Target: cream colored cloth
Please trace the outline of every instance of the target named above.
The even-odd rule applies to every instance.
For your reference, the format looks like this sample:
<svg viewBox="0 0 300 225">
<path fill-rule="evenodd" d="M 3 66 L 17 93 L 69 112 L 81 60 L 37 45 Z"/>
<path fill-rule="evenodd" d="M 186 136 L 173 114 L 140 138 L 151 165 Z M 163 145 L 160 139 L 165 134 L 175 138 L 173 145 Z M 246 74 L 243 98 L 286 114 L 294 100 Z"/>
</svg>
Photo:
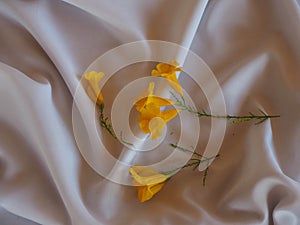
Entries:
<svg viewBox="0 0 300 225">
<path fill-rule="evenodd" d="M 300 225 L 300 154 L 299 147 L 300 125 L 300 17 L 299 2 L 295 0 L 276 0 L 264 1 L 242 0 L 211 1 L 205 0 L 125 0 L 106 1 L 102 0 L 52 0 L 26 1 L 9 0 L 0 2 L 0 105 L 0 206 L 6 211 L 0 215 L 1 225 L 36 223 L 46 225 L 117 225 L 121 224 L 142 225 L 249 224 Z M 139 203 L 134 188 L 113 183 L 96 172 L 84 158 L 79 150 L 73 134 L 72 115 L 73 97 L 81 75 L 96 58 L 119 45 L 140 40 L 162 40 L 176 43 L 190 49 L 204 59 L 215 74 L 224 94 L 228 114 L 246 114 L 261 108 L 271 114 L 280 114 L 281 118 L 270 120 L 256 126 L 249 123 L 228 126 L 220 152 L 220 158 L 214 161 L 209 172 L 206 186 L 202 187 L 202 175 L 199 171 L 185 170 L 173 177 L 154 198 L 144 203 Z M 116 76 L 107 91 L 113 94 L 128 82 L 127 78 Z M 197 98 L 194 84 L 182 77 L 183 87 Z M 139 68 L 139 73 L 131 75 L 138 78 L 151 69 L 151 65 Z M 205 142 L 208 121 L 204 119 L 201 141 Z M 107 146 L 115 146 L 105 133 Z M 111 102 L 110 96 L 106 95 L 104 87 L 104 98 Z M 116 158 L 121 152 L 111 150 Z M 157 160 L 153 153 L 147 160 Z M 12 214 L 24 217 L 23 222 Z"/>
</svg>

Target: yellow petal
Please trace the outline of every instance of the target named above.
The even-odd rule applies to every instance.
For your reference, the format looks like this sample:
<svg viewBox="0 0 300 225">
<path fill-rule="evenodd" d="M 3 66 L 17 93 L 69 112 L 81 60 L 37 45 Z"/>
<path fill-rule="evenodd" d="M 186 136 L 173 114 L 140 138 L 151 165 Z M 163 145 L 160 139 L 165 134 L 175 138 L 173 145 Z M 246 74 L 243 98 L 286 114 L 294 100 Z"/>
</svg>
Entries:
<svg viewBox="0 0 300 225">
<path fill-rule="evenodd" d="M 179 65 L 179 63 L 175 60 L 171 60 L 169 64 L 170 64 L 175 67 L 178 67 Z"/>
<path fill-rule="evenodd" d="M 153 169 L 147 167 L 139 166 L 132 166 L 129 170 L 130 173 L 134 180 L 134 184 L 140 186 L 136 186 L 136 188 L 138 192 L 138 199 L 142 202 L 146 201 L 152 198 L 155 194 L 161 190 L 163 186 L 165 181 L 167 180 L 168 176 L 162 174 Z"/>
<path fill-rule="evenodd" d="M 148 119 L 144 120 L 143 118 L 138 117 L 139 121 L 139 125 L 141 130 L 145 133 L 150 133 L 149 125 L 149 121 Z"/>
<path fill-rule="evenodd" d="M 150 120 L 155 117 L 159 116 L 161 113 L 160 108 L 157 104 L 153 103 L 151 103 L 147 105 L 146 108 L 142 108 L 140 112 L 141 112 L 139 116 L 138 117 L 139 125 L 142 131 L 143 131 L 146 133 L 150 133 L 149 124 Z"/>
<path fill-rule="evenodd" d="M 182 71 L 182 68 L 178 65 L 181 65 L 175 60 L 171 60 L 170 63 L 173 67 L 174 65 L 175 70 L 174 68 L 174 71 Z"/>
<path fill-rule="evenodd" d="M 157 66 L 157 70 L 161 73 L 167 73 L 172 72 L 172 71 L 174 68 L 175 67 L 169 64 L 163 63 L 159 63 Z"/>
<path fill-rule="evenodd" d="M 84 77 L 88 82 L 89 85 L 86 90 L 88 94 L 92 101 L 97 103 L 98 104 L 102 104 L 103 102 L 103 96 L 101 92 L 100 93 L 99 84 L 100 80 L 103 78 L 104 74 L 105 73 L 100 72 L 98 73 L 94 71 L 90 71 L 92 72 L 88 72 L 84 73 Z"/>
<path fill-rule="evenodd" d="M 137 186 L 136 188 L 138 191 L 138 198 L 140 202 L 144 202 L 151 199 L 155 194 L 161 190 L 164 185 L 164 183 L 159 183 L 161 184 L 158 184 L 150 186 Z"/>
<path fill-rule="evenodd" d="M 158 184 L 164 182 L 168 178 L 167 176 L 160 173 L 153 169 L 147 167 L 139 166 L 132 166 L 129 170 L 130 173 L 133 178 L 138 184 L 143 185 L 151 185 Z"/>
<path fill-rule="evenodd" d="M 182 96 L 183 96 L 183 94 L 182 87 L 173 83 L 171 85 L 176 92 Z"/>
<path fill-rule="evenodd" d="M 135 104 L 137 111 L 139 111 L 140 113 L 141 110 L 145 105 L 148 97 L 145 97 L 135 102 Z"/>
<path fill-rule="evenodd" d="M 167 110 L 161 113 L 161 116 L 164 121 L 167 122 L 174 118 L 175 117 L 176 117 L 179 111 L 175 109 L 170 109 L 168 110 Z"/>
<path fill-rule="evenodd" d="M 148 96 L 153 94 L 154 90 L 155 84 L 154 82 L 150 82 L 148 86 L 147 90 L 143 91 L 140 96 L 140 98 L 148 97 Z"/>
<path fill-rule="evenodd" d="M 96 101 L 96 95 L 93 90 L 89 85 L 86 90 L 87 93 L 93 103 L 97 102 Z"/>
<path fill-rule="evenodd" d="M 89 72 L 84 73 L 85 80 L 86 79 L 90 81 L 98 83 L 103 77 L 104 75 L 104 73 L 102 72 L 91 71 Z"/>
<path fill-rule="evenodd" d="M 99 83 L 103 77 L 104 75 L 104 73 L 102 72 L 96 73 L 98 72 L 92 71 L 90 72 L 86 72 L 84 75 L 85 79 L 89 81 L 89 83 L 94 91 L 95 92 L 97 92 L 99 89 Z"/>
<path fill-rule="evenodd" d="M 154 185 L 152 185 L 148 186 L 148 190 L 151 191 L 152 196 L 153 195 L 160 191 L 165 183 L 164 182 Z"/>
<path fill-rule="evenodd" d="M 182 87 L 179 82 L 177 78 L 175 73 L 171 73 L 173 74 L 165 74 L 161 75 L 164 76 L 169 82 L 169 83 L 175 91 L 181 95 L 183 95 L 182 91 Z"/>
<path fill-rule="evenodd" d="M 170 82 L 170 84 L 175 91 L 181 95 L 183 95 L 182 90 L 182 88 L 176 76 L 176 72 L 181 71 L 183 70 L 181 69 L 183 68 L 179 67 L 179 63 L 175 60 L 171 60 L 169 64 L 165 63 L 160 63 L 156 65 L 157 70 L 152 70 L 152 76 L 159 76 L 164 77 L 170 81 L 172 81 L 175 83 Z"/>
<path fill-rule="evenodd" d="M 149 96 L 148 99 L 148 103 L 152 102 L 160 106 L 167 106 L 174 105 L 175 103 L 174 101 L 164 98 L 157 96 L 151 95 L 153 96 Z"/>
<path fill-rule="evenodd" d="M 155 115 L 153 115 L 150 111 L 148 115 L 148 113 L 146 114 L 147 113 L 142 113 L 138 115 L 138 121 L 141 122 L 145 120 L 149 122 Z"/>
<path fill-rule="evenodd" d="M 155 83 L 154 82 L 150 82 L 147 90 L 147 96 L 152 95 L 154 91 Z"/>
<path fill-rule="evenodd" d="M 135 104 L 137 111 L 141 112 L 143 108 L 147 107 L 148 104 L 153 103 L 158 105 L 159 106 L 167 106 L 174 105 L 175 103 L 174 101 L 164 98 L 162 98 L 158 96 L 151 95 L 151 96 L 143 98 L 137 101 Z"/>
<path fill-rule="evenodd" d="M 155 117 L 151 119 L 149 123 L 149 129 L 151 134 L 150 138 L 151 140 L 155 140 L 161 136 L 162 134 L 162 130 L 165 126 L 166 124 L 164 120 L 162 118 L 158 117 Z"/>
<path fill-rule="evenodd" d="M 153 196 L 152 192 L 150 192 L 148 191 L 148 187 L 146 186 L 136 186 L 136 188 L 138 192 L 138 198 L 140 202 L 144 202 L 152 198 Z"/>
<path fill-rule="evenodd" d="M 176 92 L 182 96 L 183 96 L 183 94 L 182 87 L 178 81 L 177 82 L 173 83 L 175 82 L 169 82 L 172 87 Z"/>
<path fill-rule="evenodd" d="M 173 73 L 177 71 L 181 71 L 182 69 L 183 68 L 179 67 L 179 63 L 175 60 L 173 60 L 168 63 L 161 63 L 157 64 L 156 69 L 157 67 L 157 70 L 153 70 L 152 73 L 153 76 L 156 76 L 163 73 Z"/>
<path fill-rule="evenodd" d="M 154 76 L 159 76 L 160 74 L 160 72 L 156 70 L 152 70 L 151 75 Z"/>
<path fill-rule="evenodd" d="M 154 82 L 150 82 L 146 91 L 143 92 L 138 99 L 140 100 L 135 101 L 135 105 L 137 110 L 140 111 L 148 101 L 148 96 L 151 96 L 153 94 L 154 90 L 155 84 Z"/>
<path fill-rule="evenodd" d="M 153 102 L 150 103 L 145 106 L 147 107 L 142 108 L 140 112 L 141 112 L 142 117 L 146 118 L 150 118 L 149 119 L 154 117 L 160 115 L 161 111 L 160 110 L 160 106 L 157 104 Z"/>
</svg>

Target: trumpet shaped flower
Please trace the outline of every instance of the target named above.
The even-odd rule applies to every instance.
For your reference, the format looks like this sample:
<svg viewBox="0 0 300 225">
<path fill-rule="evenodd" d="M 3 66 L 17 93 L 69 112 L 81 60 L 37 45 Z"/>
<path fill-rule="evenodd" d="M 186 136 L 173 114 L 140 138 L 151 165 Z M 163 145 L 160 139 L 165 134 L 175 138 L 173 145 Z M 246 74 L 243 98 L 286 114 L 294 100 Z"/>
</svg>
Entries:
<svg viewBox="0 0 300 225">
<path fill-rule="evenodd" d="M 139 166 L 132 166 L 129 170 L 130 173 L 133 179 L 133 184 L 136 188 L 138 192 L 138 198 L 140 202 L 144 202 L 152 198 L 156 193 L 160 191 L 169 177 L 169 176 L 163 174 L 153 169 L 147 167 Z"/>
<path fill-rule="evenodd" d="M 163 77 L 167 79 L 174 90 L 181 95 L 183 95 L 182 88 L 176 76 L 176 72 L 178 72 L 182 71 L 182 69 L 177 61 L 174 60 L 169 63 L 170 64 L 165 63 L 161 63 L 157 64 L 156 69 L 157 70 L 152 70 L 152 76 L 159 76 Z"/>
<path fill-rule="evenodd" d="M 99 105 L 103 104 L 103 96 L 99 88 L 99 82 L 100 82 L 104 75 L 104 73 L 102 72 L 90 71 L 92 72 L 88 72 L 84 73 L 84 77 L 86 81 L 87 79 L 88 85 L 86 91 L 88 95 L 93 102 L 96 102 L 97 105 Z"/>
</svg>

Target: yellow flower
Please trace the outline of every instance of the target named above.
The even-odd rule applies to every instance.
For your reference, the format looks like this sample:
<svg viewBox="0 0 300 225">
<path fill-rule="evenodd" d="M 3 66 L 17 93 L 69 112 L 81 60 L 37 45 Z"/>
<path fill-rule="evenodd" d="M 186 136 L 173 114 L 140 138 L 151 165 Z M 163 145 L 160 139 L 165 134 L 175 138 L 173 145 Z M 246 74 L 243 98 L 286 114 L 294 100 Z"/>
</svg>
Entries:
<svg viewBox="0 0 300 225">
<path fill-rule="evenodd" d="M 151 134 L 150 138 L 151 140 L 155 140 L 160 137 L 162 133 L 162 129 L 165 127 L 166 123 L 175 117 L 178 113 L 179 112 L 175 109 L 169 109 L 163 112 L 160 111 L 160 105 L 157 104 L 153 102 L 153 103 L 148 104 L 141 112 L 141 113 L 138 117 L 139 124 L 141 129 L 146 133 L 150 133 Z"/>
<path fill-rule="evenodd" d="M 154 82 L 151 82 L 146 93 L 149 95 L 139 100 L 135 103 L 136 109 L 141 113 L 138 117 L 139 125 L 142 131 L 146 133 L 151 133 L 150 139 L 155 140 L 162 135 L 162 130 L 165 126 L 167 122 L 174 118 L 178 114 L 178 110 L 174 109 L 169 109 L 162 112 L 160 108 L 162 106 L 169 106 L 174 104 L 174 102 L 157 96 L 153 95 L 154 86 Z"/>
<path fill-rule="evenodd" d="M 96 102 L 97 105 L 101 105 L 103 102 L 103 96 L 99 88 L 99 83 L 103 77 L 104 75 L 104 73 L 103 72 L 99 72 L 91 71 L 92 72 L 88 72 L 84 73 L 84 78 L 88 81 L 88 85 L 86 89 L 87 93 L 93 102 Z"/>
<path fill-rule="evenodd" d="M 153 169 L 141 166 L 132 166 L 129 170 L 129 171 L 131 175 L 134 180 L 133 184 L 134 184 L 138 192 L 138 198 L 140 202 L 143 202 L 148 200 L 152 198 L 155 194 L 161 190 L 164 184 L 169 177 L 161 173 L 160 173 Z"/>
<path fill-rule="evenodd" d="M 170 64 L 162 63 L 157 64 L 156 69 L 157 70 L 152 70 L 152 76 L 160 76 L 166 78 L 175 91 L 181 95 L 183 95 L 182 90 L 182 88 L 176 76 L 176 72 L 182 71 L 182 69 L 183 68 L 179 67 L 179 63 L 176 61 L 174 60 L 169 63 Z"/>
<path fill-rule="evenodd" d="M 149 104 L 151 103 L 155 103 L 161 106 L 170 106 L 175 104 L 175 102 L 168 99 L 162 98 L 153 94 L 154 90 L 154 86 L 155 86 L 154 82 L 150 82 L 150 83 L 147 90 L 141 95 L 142 97 L 141 99 L 135 102 L 136 109 L 140 112 Z"/>
</svg>

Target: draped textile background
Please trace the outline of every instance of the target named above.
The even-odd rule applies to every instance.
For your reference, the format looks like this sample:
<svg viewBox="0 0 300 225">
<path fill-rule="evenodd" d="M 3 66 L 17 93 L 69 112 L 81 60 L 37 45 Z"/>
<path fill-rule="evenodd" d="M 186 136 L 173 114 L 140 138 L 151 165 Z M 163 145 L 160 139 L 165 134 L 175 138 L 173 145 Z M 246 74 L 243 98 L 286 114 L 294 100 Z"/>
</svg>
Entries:
<svg viewBox="0 0 300 225">
<path fill-rule="evenodd" d="M 98 224 L 169 224 L 252 224 L 300 225 L 300 153 L 299 148 L 300 126 L 300 3 L 296 0 L 228 0 L 224 1 L 212 0 L 150 0 L 116 0 L 112 1 L 98 0 L 0 0 L 0 7 L 0 165 L 0 225 L 23 224 L 67 225 Z M 280 113 L 281 117 L 256 126 L 248 123 L 228 127 L 220 152 L 221 157 L 211 165 L 206 187 L 201 186 L 202 177 L 199 173 L 188 170 L 178 174 L 148 203 L 139 203 L 133 188 L 112 183 L 95 172 L 84 159 L 77 148 L 72 129 L 72 97 L 78 84 L 78 78 L 96 58 L 111 49 L 125 43 L 146 39 L 170 41 L 187 47 L 204 59 L 215 74 L 223 90 L 228 113 L 243 114 L 261 107 L 270 114 Z M 185 89 L 192 88 L 187 83 Z"/>
</svg>

